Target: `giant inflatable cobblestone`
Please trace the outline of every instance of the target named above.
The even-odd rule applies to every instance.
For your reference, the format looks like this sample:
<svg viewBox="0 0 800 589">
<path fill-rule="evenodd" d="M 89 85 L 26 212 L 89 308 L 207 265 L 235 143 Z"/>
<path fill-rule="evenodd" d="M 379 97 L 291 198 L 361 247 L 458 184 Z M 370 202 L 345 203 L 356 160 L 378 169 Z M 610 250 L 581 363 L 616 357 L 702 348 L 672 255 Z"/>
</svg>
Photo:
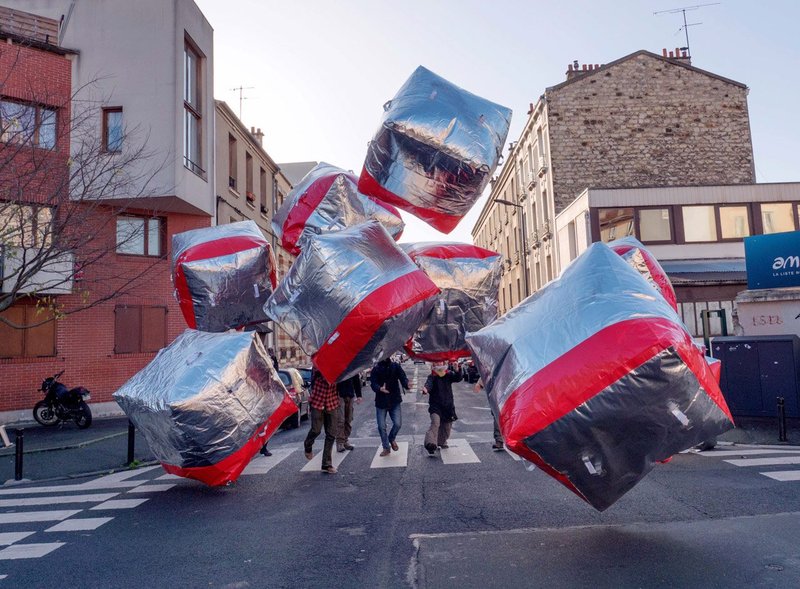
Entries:
<svg viewBox="0 0 800 589">
<path fill-rule="evenodd" d="M 428 361 L 445 361 L 471 355 L 464 339 L 467 332 L 477 331 L 494 321 L 498 314 L 498 298 L 501 264 L 501 256 L 495 252 L 470 244 L 437 242 L 401 244 L 402 248 L 441 290 L 434 307 L 405 346 L 406 351 L 413 357 Z"/>
<path fill-rule="evenodd" d="M 420 65 L 391 101 L 387 102 L 379 129 L 370 144 L 358 185 L 359 191 L 412 213 L 441 232 L 450 233 L 482 194 L 498 164 L 510 124 L 511 110 L 465 91 Z"/>
<path fill-rule="evenodd" d="M 152 361 L 114 393 L 114 398 L 147 441 L 151 450 L 167 472 L 201 481 L 210 485 L 222 485 L 234 481 L 252 458 L 286 418 L 297 411 L 257 335 L 251 332 L 206 333 L 187 329 L 172 344 L 160 351 Z"/>
<path fill-rule="evenodd" d="M 603 243 L 595 243 L 566 269 L 562 275 L 489 326 L 466 337 L 486 388 L 487 394 L 510 450 L 533 462 L 599 510 L 605 510 L 627 492 L 659 462 L 730 429 L 734 424 L 713 373 L 674 310 L 638 272 Z"/>
<path fill-rule="evenodd" d="M 382 225 L 374 220 L 336 232 L 308 237 L 301 242 L 301 253 L 266 305 L 265 310 L 312 358 L 314 364 L 329 382 L 337 382 L 350 377 L 400 349 L 429 312 L 435 302 L 439 289 L 411 260 L 393 240 Z"/>
</svg>

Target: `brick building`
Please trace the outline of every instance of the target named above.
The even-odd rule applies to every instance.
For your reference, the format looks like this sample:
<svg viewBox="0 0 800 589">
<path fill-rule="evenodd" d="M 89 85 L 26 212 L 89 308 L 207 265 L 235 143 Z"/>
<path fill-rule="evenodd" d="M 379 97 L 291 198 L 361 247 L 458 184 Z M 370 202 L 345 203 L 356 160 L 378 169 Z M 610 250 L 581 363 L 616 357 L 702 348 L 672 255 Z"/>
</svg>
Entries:
<svg viewBox="0 0 800 589">
<path fill-rule="evenodd" d="M 0 423 L 29 417 L 42 378 L 65 369 L 64 383 L 89 387 L 95 414 L 117 410 L 110 395 L 185 328 L 170 282 L 169 251 L 172 234 L 212 224 L 215 212 L 213 122 L 213 31 L 192 0 L 87 0 L 77 3 L 61 0 L 0 0 L 7 10 L 0 12 L 0 30 L 7 43 L 1 54 L 8 57 L 10 47 L 19 47 L 29 65 L 1 63 L 0 79 L 23 77 L 22 86 L 43 88 L 40 97 L 16 96 L 14 81 L 0 88 L 0 100 L 32 106 L 36 111 L 33 140 L 25 145 L 34 156 L 58 157 L 73 176 L 90 144 L 96 147 L 93 161 L 109 166 L 96 177 L 108 179 L 125 176 L 126 182 L 111 189 L 89 191 L 88 211 L 71 230 L 86 232 L 93 238 L 76 251 L 65 252 L 71 265 L 82 269 L 52 292 L 64 318 L 25 330 L 0 329 Z M 13 322 L 31 316 L 46 289 L 39 278 L 26 287 L 32 293 L 2 313 Z M 55 193 L 44 186 L 49 174 L 36 174 L 17 204 L 28 207 Z M 74 179 L 68 188 L 72 202 L 82 187 Z M 51 119 L 47 109 L 55 109 L 56 132 L 44 127 Z M 49 223 L 51 218 L 39 213 L 37 222 Z M 88 302 L 93 303 L 89 309 L 70 314 Z M 142 157 L 127 157 L 141 148 Z M 147 31 L 147 44 L 141 44 L 143 31 Z M 8 141 L 1 141 L 0 149 L 9 147 Z M 0 189 L 9 188 L 4 177 Z"/>
<path fill-rule="evenodd" d="M 556 276 L 560 270 L 554 226 L 555 216 L 587 188 L 622 188 L 659 186 L 716 185 L 749 184 L 755 182 L 754 165 L 745 85 L 691 65 L 679 50 L 659 55 L 641 50 L 604 65 L 568 65 L 567 80 L 546 90 L 539 100 L 530 106 L 527 122 L 517 141 L 511 142 L 505 164 L 492 183 L 491 194 L 472 232 L 476 244 L 502 253 L 505 260 L 500 301 L 503 312 Z"/>
</svg>

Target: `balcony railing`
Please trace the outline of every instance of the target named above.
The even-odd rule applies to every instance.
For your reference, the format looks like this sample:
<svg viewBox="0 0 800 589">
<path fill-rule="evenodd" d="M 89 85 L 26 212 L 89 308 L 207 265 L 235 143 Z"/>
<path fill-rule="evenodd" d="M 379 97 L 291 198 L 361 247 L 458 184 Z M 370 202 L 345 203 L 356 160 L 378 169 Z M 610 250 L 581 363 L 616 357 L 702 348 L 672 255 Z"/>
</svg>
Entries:
<svg viewBox="0 0 800 589">
<path fill-rule="evenodd" d="M 546 172 L 547 172 L 548 166 L 546 157 L 540 157 L 537 169 L 537 175 L 539 178 L 543 177 Z"/>
</svg>

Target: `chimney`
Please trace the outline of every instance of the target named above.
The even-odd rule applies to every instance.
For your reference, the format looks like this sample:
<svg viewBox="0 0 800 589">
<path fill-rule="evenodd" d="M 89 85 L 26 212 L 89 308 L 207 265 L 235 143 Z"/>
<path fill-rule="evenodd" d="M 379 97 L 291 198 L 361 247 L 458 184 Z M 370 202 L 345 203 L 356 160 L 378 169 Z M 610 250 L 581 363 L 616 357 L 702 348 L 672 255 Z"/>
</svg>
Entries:
<svg viewBox="0 0 800 589">
<path fill-rule="evenodd" d="M 673 51 L 668 51 L 666 48 L 662 49 L 662 57 L 666 58 L 674 62 L 681 63 L 687 65 L 691 65 L 691 59 L 688 53 L 688 47 L 680 47 L 682 48 L 677 48 Z"/>
<path fill-rule="evenodd" d="M 251 134 L 257 142 L 259 146 L 263 147 L 263 140 L 264 134 L 260 128 L 256 129 L 255 127 L 251 127 Z"/>
<path fill-rule="evenodd" d="M 570 80 L 575 78 L 592 72 L 602 67 L 601 64 L 583 64 L 579 65 L 578 61 L 574 60 L 572 64 L 569 64 L 566 74 L 566 79 Z"/>
</svg>

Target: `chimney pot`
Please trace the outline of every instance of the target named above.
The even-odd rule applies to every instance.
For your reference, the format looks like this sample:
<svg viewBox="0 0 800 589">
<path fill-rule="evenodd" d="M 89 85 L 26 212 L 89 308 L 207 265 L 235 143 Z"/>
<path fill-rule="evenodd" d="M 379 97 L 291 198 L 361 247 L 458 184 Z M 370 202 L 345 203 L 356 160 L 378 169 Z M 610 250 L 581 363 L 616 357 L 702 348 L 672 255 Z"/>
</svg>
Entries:
<svg viewBox="0 0 800 589">
<path fill-rule="evenodd" d="M 599 64 L 595 64 L 594 67 L 595 69 L 599 69 L 600 65 Z"/>
<path fill-rule="evenodd" d="M 670 51 L 669 53 L 669 57 L 672 58 L 674 57 L 673 51 Z"/>
<path fill-rule="evenodd" d="M 666 58 L 668 55 L 667 50 L 668 49 L 664 48 L 662 50 L 662 56 Z"/>
<path fill-rule="evenodd" d="M 678 59 L 681 55 L 680 49 L 678 48 L 676 48 L 675 51 L 675 57 L 678 57 Z"/>
<path fill-rule="evenodd" d="M 568 64 L 568 72 L 572 72 L 573 70 L 573 66 L 572 64 Z"/>
<path fill-rule="evenodd" d="M 585 64 L 583 64 L 582 67 L 582 71 L 588 71 L 587 69 L 587 65 Z"/>
</svg>

